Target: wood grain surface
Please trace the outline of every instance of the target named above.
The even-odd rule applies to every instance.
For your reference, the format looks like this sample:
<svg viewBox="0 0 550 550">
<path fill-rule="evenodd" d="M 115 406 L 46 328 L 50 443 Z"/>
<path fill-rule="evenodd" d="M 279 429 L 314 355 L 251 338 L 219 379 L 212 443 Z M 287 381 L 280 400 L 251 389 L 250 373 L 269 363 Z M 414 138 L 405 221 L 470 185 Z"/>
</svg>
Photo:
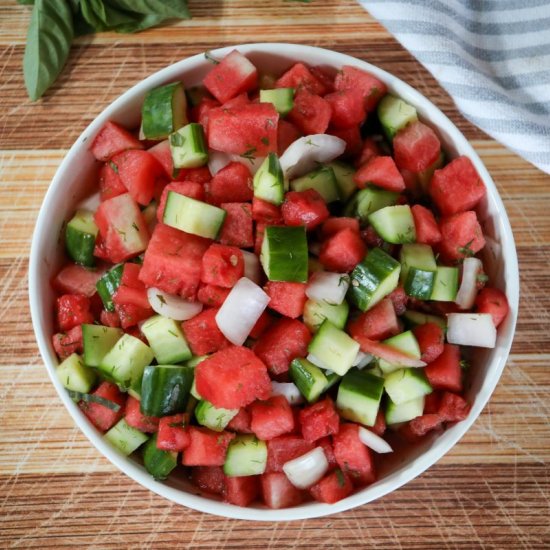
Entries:
<svg viewBox="0 0 550 550">
<path fill-rule="evenodd" d="M 181 548 L 550 548 L 550 339 L 547 332 L 550 319 L 550 179 L 461 118 L 452 101 L 429 74 L 392 37 L 352 0 L 315 0 L 309 4 L 279 0 L 190 0 L 193 19 L 131 36 L 108 34 L 78 39 L 62 77 L 42 101 L 32 104 L 27 100 L 20 71 L 29 11 L 12 0 L 0 0 L 0 371 L 0 547 Z M 399 76 L 435 102 L 459 127 L 472 142 L 496 182 L 510 217 L 518 248 L 521 273 L 521 304 L 515 341 L 505 372 L 487 408 L 463 440 L 440 462 L 407 486 L 369 505 L 324 519 L 282 523 L 251 523 L 208 516 L 173 504 L 147 491 L 114 469 L 79 432 L 57 397 L 39 357 L 30 321 L 27 294 L 27 262 L 32 229 L 45 191 L 64 154 L 84 127 L 120 93 L 157 69 L 190 55 L 222 45 L 260 41 L 286 41 L 324 46 L 365 59 Z"/>
</svg>

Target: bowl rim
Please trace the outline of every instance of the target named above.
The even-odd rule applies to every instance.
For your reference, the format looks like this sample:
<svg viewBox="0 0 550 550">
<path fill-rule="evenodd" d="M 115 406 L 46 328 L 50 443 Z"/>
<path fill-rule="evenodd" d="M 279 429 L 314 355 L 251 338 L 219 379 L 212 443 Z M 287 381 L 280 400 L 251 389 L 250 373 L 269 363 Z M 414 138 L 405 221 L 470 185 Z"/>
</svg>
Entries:
<svg viewBox="0 0 550 550">
<path fill-rule="evenodd" d="M 171 64 L 150 75 L 130 88 L 111 103 L 90 123 L 73 144 L 60 164 L 44 197 L 36 222 L 31 244 L 29 267 L 29 297 L 32 323 L 41 356 L 56 391 L 76 424 L 98 451 L 122 472 L 146 488 L 178 504 L 203 512 L 229 518 L 262 521 L 284 521 L 314 518 L 335 514 L 371 502 L 399 488 L 424 472 L 448 452 L 469 429 L 484 408 L 496 386 L 506 363 L 514 336 L 519 300 L 519 276 L 517 254 L 513 235 L 507 214 L 495 184 L 473 147 L 450 119 L 425 96 L 400 79 L 383 69 L 350 55 L 309 45 L 272 42 L 262 42 L 222 47 L 209 51 L 214 56 L 223 57 L 236 48 L 245 55 L 254 52 L 277 56 L 286 56 L 295 62 L 302 61 L 304 57 L 316 56 L 325 58 L 328 65 L 352 65 L 372 73 L 386 83 L 390 89 L 412 101 L 414 105 L 429 113 L 433 124 L 441 131 L 443 127 L 453 142 L 470 157 L 486 186 L 490 197 L 497 209 L 505 247 L 502 251 L 502 257 L 506 257 L 507 292 L 510 308 L 503 345 L 493 359 L 467 419 L 447 429 L 428 451 L 383 479 L 332 505 L 309 502 L 296 507 L 274 510 L 265 508 L 241 507 L 186 492 L 153 479 L 131 459 L 120 454 L 106 442 L 70 398 L 57 378 L 49 337 L 41 325 L 40 313 L 42 305 L 39 289 L 40 249 L 43 242 L 48 241 L 44 230 L 50 222 L 48 213 L 55 197 L 59 192 L 65 171 L 70 167 L 76 154 L 116 111 L 135 96 L 153 87 L 199 67 L 207 61 L 203 52 Z"/>
</svg>

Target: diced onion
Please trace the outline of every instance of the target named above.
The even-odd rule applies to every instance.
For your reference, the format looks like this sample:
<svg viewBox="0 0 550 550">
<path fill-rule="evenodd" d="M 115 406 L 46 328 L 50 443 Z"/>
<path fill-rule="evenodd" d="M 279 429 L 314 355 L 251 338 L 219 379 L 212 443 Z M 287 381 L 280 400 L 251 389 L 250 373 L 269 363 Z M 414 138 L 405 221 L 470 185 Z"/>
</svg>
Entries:
<svg viewBox="0 0 550 550">
<path fill-rule="evenodd" d="M 157 313 L 174 320 L 181 321 L 189 319 L 193 317 L 202 311 L 204 305 L 199 302 L 191 302 L 170 294 L 164 292 L 156 288 L 152 287 L 147 289 L 148 300 L 153 310 Z"/>
<path fill-rule="evenodd" d="M 76 210 L 81 209 L 90 211 L 95 212 L 98 208 L 101 202 L 100 198 L 100 194 L 101 193 L 97 192 L 84 199 L 77 204 Z"/>
<path fill-rule="evenodd" d="M 213 150 L 209 150 L 208 157 L 208 168 L 213 177 L 215 175 L 232 161 L 231 157 L 226 153 Z"/>
<path fill-rule="evenodd" d="M 307 297 L 313 300 L 320 301 L 325 301 L 330 304 L 338 305 L 343 302 L 349 287 L 349 277 L 346 273 L 316 272 L 312 276 L 306 290 Z"/>
<path fill-rule="evenodd" d="M 234 286 L 225 300 L 215 317 L 218 327 L 227 339 L 235 345 L 243 345 L 250 332 L 267 306 L 270 299 L 268 295 L 256 284 L 247 278 L 243 276 Z"/>
<path fill-rule="evenodd" d="M 242 250 L 243 257 L 244 261 L 244 276 L 252 281 L 258 285 L 261 281 L 261 277 L 262 271 L 260 263 L 258 257 L 252 252 Z"/>
<path fill-rule="evenodd" d="M 373 432 L 361 426 L 360 426 L 358 432 L 359 438 L 363 444 L 378 453 L 389 453 L 394 452 L 392 448 L 384 439 Z"/>
<path fill-rule="evenodd" d="M 320 368 L 327 370 L 328 368 L 323 362 L 321 359 L 317 358 L 314 354 L 310 353 L 309 352 L 306 359 L 312 363 Z"/>
<path fill-rule="evenodd" d="M 360 350 L 361 351 L 358 351 L 357 355 L 352 365 L 360 369 L 364 368 L 367 365 L 373 360 L 373 355 L 368 353 L 365 353 Z"/>
<path fill-rule="evenodd" d="M 294 405 L 302 403 L 304 400 L 302 395 L 297 387 L 294 383 L 281 383 L 274 381 L 271 382 L 272 388 L 272 395 L 281 395 L 286 398 L 290 405 Z"/>
<path fill-rule="evenodd" d="M 307 489 L 319 481 L 327 471 L 329 467 L 328 461 L 322 447 L 317 447 L 303 455 L 287 462 L 283 466 L 283 470 L 290 482 L 296 487 L 300 489 Z"/>
<path fill-rule="evenodd" d="M 483 268 L 482 261 L 474 257 L 464 258 L 463 265 L 462 278 L 459 290 L 456 297 L 455 302 L 461 309 L 470 309 L 473 305 L 478 292 L 477 287 L 477 277 Z"/>
<path fill-rule="evenodd" d="M 490 348 L 494 348 L 496 344 L 496 329 L 491 314 L 457 313 L 452 313 L 447 316 L 447 341 L 452 344 Z"/>
<path fill-rule="evenodd" d="M 331 161 L 342 154 L 346 147 L 346 142 L 338 137 L 325 134 L 316 134 L 302 137 L 292 143 L 285 151 L 280 159 L 281 168 L 286 178 L 293 178 L 304 174 L 315 168 L 317 164 Z"/>
<path fill-rule="evenodd" d="M 240 155 L 232 154 L 228 156 L 230 156 L 231 161 L 238 162 L 245 165 L 250 171 L 254 175 L 259 169 L 266 157 L 257 156 L 259 157 L 253 156 L 247 156 L 245 157 Z"/>
</svg>

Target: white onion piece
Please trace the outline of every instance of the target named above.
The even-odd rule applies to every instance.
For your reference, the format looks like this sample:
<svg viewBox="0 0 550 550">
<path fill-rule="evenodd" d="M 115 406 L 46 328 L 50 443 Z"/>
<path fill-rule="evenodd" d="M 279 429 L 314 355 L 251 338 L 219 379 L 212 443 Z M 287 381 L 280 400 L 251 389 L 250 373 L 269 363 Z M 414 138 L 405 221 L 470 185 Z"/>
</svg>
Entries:
<svg viewBox="0 0 550 550">
<path fill-rule="evenodd" d="M 148 300 L 153 310 L 157 313 L 174 320 L 181 321 L 189 319 L 201 312 L 203 308 L 203 304 L 199 302 L 191 302 L 165 292 L 156 288 L 152 287 L 147 289 Z"/>
<path fill-rule="evenodd" d="M 316 272 L 312 276 L 306 289 L 306 294 L 308 298 L 318 301 L 325 301 L 330 304 L 338 305 L 342 303 L 345 297 L 349 287 L 349 276 L 344 273 L 320 272 Z"/>
<path fill-rule="evenodd" d="M 231 157 L 226 153 L 213 150 L 209 150 L 208 155 L 208 167 L 210 172 L 213 176 L 226 166 L 232 161 Z"/>
<path fill-rule="evenodd" d="M 378 453 L 389 453 L 393 452 L 392 447 L 382 438 L 373 432 L 361 426 L 360 426 L 358 432 L 359 438 L 363 444 Z"/>
<path fill-rule="evenodd" d="M 494 348 L 496 344 L 496 329 L 491 314 L 457 313 L 452 313 L 447 316 L 447 341 L 451 344 L 489 348 Z"/>
<path fill-rule="evenodd" d="M 257 285 L 246 277 L 242 277 L 231 290 L 215 317 L 218 327 L 227 339 L 235 345 L 243 345 L 250 332 L 267 306 L 270 299 L 268 295 Z"/>
<path fill-rule="evenodd" d="M 245 165 L 250 171 L 254 176 L 259 169 L 266 157 L 257 156 L 259 157 L 253 156 L 247 156 L 245 157 L 240 155 L 234 154 L 229 155 L 231 161 L 238 162 Z"/>
<path fill-rule="evenodd" d="M 317 447 L 303 455 L 285 463 L 283 466 L 283 470 L 290 482 L 296 487 L 300 489 L 307 489 L 319 481 L 327 471 L 329 467 L 327 459 L 322 447 Z"/>
<path fill-rule="evenodd" d="M 460 286 L 456 297 L 455 302 L 461 309 L 470 309 L 474 304 L 477 293 L 477 275 L 483 270 L 483 264 L 478 258 L 472 257 L 464 259 L 463 263 L 462 278 Z"/>
<path fill-rule="evenodd" d="M 280 159 L 281 167 L 286 178 L 293 178 L 304 174 L 312 170 L 319 163 L 329 162 L 339 156 L 344 152 L 346 145 L 345 141 L 335 136 L 324 134 L 315 134 L 302 137 L 292 143 L 285 151 Z"/>
<path fill-rule="evenodd" d="M 79 202 L 76 208 L 77 210 L 80 209 L 87 210 L 93 212 L 97 210 L 101 202 L 100 199 L 100 193 L 98 192 L 93 194 Z"/>
<path fill-rule="evenodd" d="M 271 382 L 272 388 L 272 396 L 281 395 L 286 398 L 290 405 L 294 405 L 302 403 L 304 400 L 302 395 L 297 387 L 294 383 L 281 383 L 274 381 Z"/>
<path fill-rule="evenodd" d="M 243 255 L 244 263 L 244 276 L 252 281 L 258 285 L 261 281 L 261 277 L 262 271 L 260 263 L 258 257 L 253 253 L 245 250 L 241 250 Z"/>
<path fill-rule="evenodd" d="M 365 353 L 360 350 L 361 351 L 358 351 L 357 355 L 352 365 L 360 369 L 364 368 L 367 365 L 373 360 L 373 355 L 369 354 L 370 353 Z"/>
<path fill-rule="evenodd" d="M 329 369 L 328 368 L 322 361 L 321 359 L 317 358 L 314 354 L 310 353 L 309 353 L 306 358 L 309 361 L 313 364 L 325 370 Z"/>
</svg>

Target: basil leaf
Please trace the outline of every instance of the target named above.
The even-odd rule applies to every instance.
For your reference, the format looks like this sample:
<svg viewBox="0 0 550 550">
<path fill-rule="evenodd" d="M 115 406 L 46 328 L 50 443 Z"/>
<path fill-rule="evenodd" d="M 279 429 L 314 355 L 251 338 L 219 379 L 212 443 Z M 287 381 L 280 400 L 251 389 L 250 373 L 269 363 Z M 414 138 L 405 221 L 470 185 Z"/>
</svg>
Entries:
<svg viewBox="0 0 550 550">
<path fill-rule="evenodd" d="M 17 0 L 17 3 L 21 5 L 34 5 L 34 0 Z"/>
<path fill-rule="evenodd" d="M 115 412 L 119 412 L 121 406 L 117 403 L 97 395 L 93 394 L 84 393 L 76 391 L 70 390 L 66 390 L 71 398 L 76 401 L 81 401 L 89 403 L 96 403 L 106 407 Z"/>
<path fill-rule="evenodd" d="M 115 32 L 124 33 L 133 33 L 141 31 L 160 24 L 168 18 L 162 15 L 145 15 L 139 14 L 133 23 L 129 23 L 116 26 L 114 28 Z"/>
<path fill-rule="evenodd" d="M 67 59 L 73 37 L 73 30 L 72 13 L 69 5 L 66 0 L 36 0 L 32 12 L 27 35 L 27 40 L 23 62 L 24 80 L 30 98 L 34 101 L 41 97 L 55 80 L 61 71 Z"/>
<path fill-rule="evenodd" d="M 139 13 L 145 15 L 165 16 L 163 18 L 178 18 L 183 19 L 190 18 L 190 14 L 187 5 L 187 0 L 104 0 L 113 7 L 122 9 L 131 12 Z"/>
<path fill-rule="evenodd" d="M 92 29 L 96 32 L 101 32 L 107 30 L 107 25 L 102 21 L 101 14 L 101 9 L 103 6 L 101 1 L 93 0 L 81 0 L 80 5 L 81 13 L 83 18 Z"/>
</svg>

